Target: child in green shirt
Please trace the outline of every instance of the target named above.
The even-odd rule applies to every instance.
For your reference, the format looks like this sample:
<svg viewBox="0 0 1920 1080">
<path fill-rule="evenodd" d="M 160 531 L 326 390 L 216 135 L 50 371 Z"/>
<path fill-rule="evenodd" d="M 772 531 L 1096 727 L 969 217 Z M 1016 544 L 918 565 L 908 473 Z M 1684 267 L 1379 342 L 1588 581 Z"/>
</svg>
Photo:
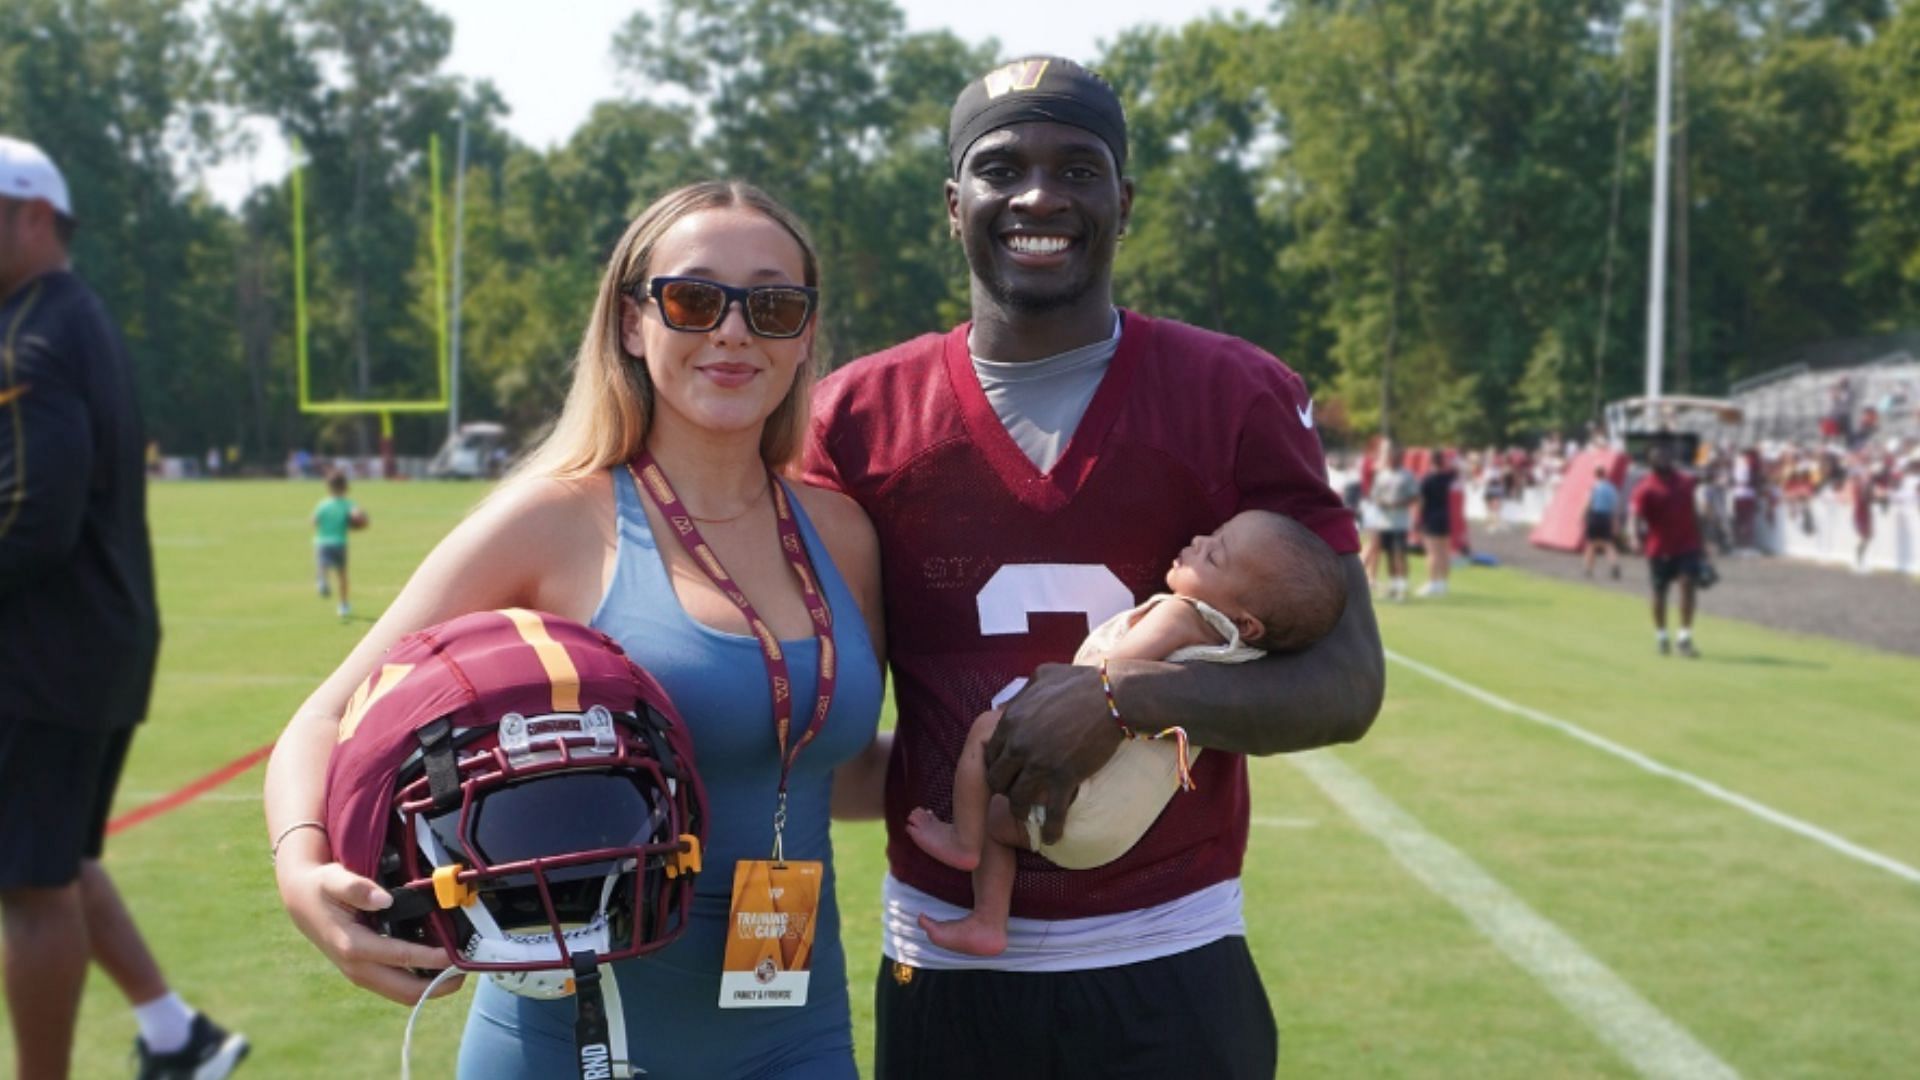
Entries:
<svg viewBox="0 0 1920 1080">
<path fill-rule="evenodd" d="M 329 596 L 329 570 L 338 575 L 338 615 L 343 618 L 349 616 L 347 552 L 349 530 L 363 528 L 367 523 L 366 513 L 347 497 L 348 482 L 345 473 L 337 471 L 329 474 L 325 483 L 329 494 L 315 508 L 312 517 L 315 528 L 314 540 L 318 580 L 318 594 L 323 598 Z"/>
</svg>

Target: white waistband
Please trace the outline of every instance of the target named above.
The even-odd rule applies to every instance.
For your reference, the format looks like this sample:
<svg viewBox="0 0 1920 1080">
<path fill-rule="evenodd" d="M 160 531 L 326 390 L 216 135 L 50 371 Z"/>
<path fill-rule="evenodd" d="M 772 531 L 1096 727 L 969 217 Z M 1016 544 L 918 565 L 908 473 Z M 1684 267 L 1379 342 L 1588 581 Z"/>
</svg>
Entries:
<svg viewBox="0 0 1920 1080">
<path fill-rule="evenodd" d="M 1246 935 L 1240 880 L 1230 879 L 1160 905 L 1111 915 L 1053 921 L 1017 918 L 1009 919 L 1007 951 L 997 957 L 980 957 L 950 952 L 932 944 L 916 922 L 922 912 L 939 921 L 963 917 L 967 912 L 904 884 L 889 873 L 883 880 L 883 953 L 890 959 L 910 966 L 938 970 L 981 969 L 1032 972 L 1071 971 L 1123 966 L 1189 951 L 1229 936 Z"/>
</svg>

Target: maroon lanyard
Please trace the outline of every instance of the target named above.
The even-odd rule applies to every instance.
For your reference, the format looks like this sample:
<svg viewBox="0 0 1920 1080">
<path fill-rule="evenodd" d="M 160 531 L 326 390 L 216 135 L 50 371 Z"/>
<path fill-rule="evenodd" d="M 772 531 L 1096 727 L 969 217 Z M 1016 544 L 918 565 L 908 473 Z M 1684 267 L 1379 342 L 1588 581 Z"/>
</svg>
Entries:
<svg viewBox="0 0 1920 1080">
<path fill-rule="evenodd" d="M 793 710 L 788 668 L 780 643 L 702 537 L 691 514 L 686 510 L 656 460 L 644 449 L 627 464 L 631 474 L 653 498 L 685 550 L 719 590 L 742 611 L 761 649 L 769 680 L 781 767 L 775 823 L 774 859 L 783 860 L 782 838 L 790 772 L 800 753 L 823 727 L 834 695 L 837 668 L 830 610 L 820 588 L 785 490 L 769 468 L 768 481 L 776 512 L 781 548 L 802 589 L 803 598 L 816 629 L 819 652 L 818 685 L 814 713 L 807 728 L 789 749 Z"/>
</svg>

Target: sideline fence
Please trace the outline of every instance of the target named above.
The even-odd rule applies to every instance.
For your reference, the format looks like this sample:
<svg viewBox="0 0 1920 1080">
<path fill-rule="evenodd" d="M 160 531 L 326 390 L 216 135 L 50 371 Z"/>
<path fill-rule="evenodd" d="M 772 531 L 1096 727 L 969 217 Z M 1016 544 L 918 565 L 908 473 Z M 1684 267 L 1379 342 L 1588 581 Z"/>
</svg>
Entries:
<svg viewBox="0 0 1920 1080">
<path fill-rule="evenodd" d="M 1762 515 L 1756 531 L 1759 550 L 1765 554 L 1834 565 L 1853 566 L 1858 542 L 1850 505 L 1839 493 L 1828 490 L 1809 498 L 1803 512 L 1775 496 L 1772 512 Z M 1872 510 L 1872 537 L 1865 554 L 1865 565 L 1872 570 L 1892 571 L 1920 577 L 1920 505 L 1910 497 L 1897 497 L 1887 505 L 1875 505 Z M 1530 527 L 1539 521 L 1555 490 L 1551 485 L 1536 485 L 1527 489 L 1520 498 L 1503 500 L 1500 518 L 1507 525 Z M 1466 506 L 1470 520 L 1487 521 L 1488 516 L 1480 485 L 1467 484 Z"/>
</svg>

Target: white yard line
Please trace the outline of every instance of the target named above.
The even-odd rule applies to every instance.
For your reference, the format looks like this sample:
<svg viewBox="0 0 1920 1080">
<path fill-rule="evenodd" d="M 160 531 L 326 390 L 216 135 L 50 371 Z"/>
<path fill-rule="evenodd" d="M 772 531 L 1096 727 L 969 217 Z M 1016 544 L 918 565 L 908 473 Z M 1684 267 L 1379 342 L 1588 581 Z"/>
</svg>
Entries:
<svg viewBox="0 0 1920 1080">
<path fill-rule="evenodd" d="M 1506 699 L 1425 664 L 1386 649 L 1387 658 L 1414 671 L 1502 711 L 1560 731 L 1591 746 L 1621 758 L 1651 773 L 1673 779 L 1763 820 L 1817 842 L 1831 850 L 1876 867 L 1911 882 L 1920 883 L 1920 869 L 1854 843 L 1834 833 L 1687 772 L 1666 765 L 1638 752 L 1572 723 Z"/>
<path fill-rule="evenodd" d="M 1250 824 L 1254 826 L 1287 829 L 1308 829 L 1318 827 L 1319 819 L 1307 817 L 1284 817 L 1256 816 L 1250 817 Z"/>
<path fill-rule="evenodd" d="M 1511 961 L 1535 978 L 1560 1003 L 1642 1076 L 1664 1078 L 1736 1078 L 1738 1073 L 1638 993 L 1557 926 L 1540 915 L 1463 853 L 1441 840 L 1328 751 L 1314 751 L 1285 758 L 1364 829 L 1382 843 L 1396 860 L 1426 887 L 1455 907 Z"/>
</svg>

